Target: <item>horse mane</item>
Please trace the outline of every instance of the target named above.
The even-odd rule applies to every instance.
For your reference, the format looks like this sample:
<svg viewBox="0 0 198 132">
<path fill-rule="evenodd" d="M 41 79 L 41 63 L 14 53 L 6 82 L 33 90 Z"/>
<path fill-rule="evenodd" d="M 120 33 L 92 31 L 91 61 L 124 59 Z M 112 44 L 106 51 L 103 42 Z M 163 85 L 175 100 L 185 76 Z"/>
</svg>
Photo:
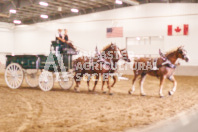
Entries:
<svg viewBox="0 0 198 132">
<path fill-rule="evenodd" d="M 102 49 L 102 51 L 106 51 L 112 44 L 113 43 L 109 44 Z"/>
<path fill-rule="evenodd" d="M 179 47 L 177 47 L 169 51 L 167 51 L 165 55 L 167 56 L 173 53 L 178 50 Z"/>
</svg>

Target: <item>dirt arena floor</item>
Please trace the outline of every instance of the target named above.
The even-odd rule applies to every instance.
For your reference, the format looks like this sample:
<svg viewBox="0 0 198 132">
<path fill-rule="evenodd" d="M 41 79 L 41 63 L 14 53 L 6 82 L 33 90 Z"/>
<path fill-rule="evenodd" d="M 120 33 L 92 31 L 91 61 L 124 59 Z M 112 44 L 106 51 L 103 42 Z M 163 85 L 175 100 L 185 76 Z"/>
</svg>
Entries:
<svg viewBox="0 0 198 132">
<path fill-rule="evenodd" d="M 48 92 L 44 92 L 37 88 L 31 88 L 24 82 L 21 88 L 14 90 L 7 87 L 2 74 L 0 77 L 0 131 L 9 132 L 16 132 L 25 131 L 36 132 L 41 131 L 52 132 L 56 131 L 57 132 L 61 131 L 68 132 L 79 132 L 83 131 L 90 132 L 112 132 L 124 131 L 130 128 L 141 128 L 169 118 L 198 104 L 198 77 L 188 77 L 176 76 L 178 83 L 177 91 L 173 96 L 169 96 L 168 92 L 172 87 L 172 83 L 167 80 L 163 92 L 165 96 L 164 98 L 159 98 L 159 80 L 153 77 L 147 77 L 144 84 L 145 91 L 148 95 L 144 97 L 140 96 L 139 84 L 137 82 L 135 94 L 131 95 L 128 94 L 128 90 L 131 85 L 131 76 L 129 81 L 119 81 L 113 89 L 114 95 L 112 96 L 100 93 L 101 83 L 97 86 L 97 94 L 89 93 L 84 82 L 81 84 L 81 93 L 75 93 L 72 87 L 70 91 L 62 90 L 57 83 L 52 90 Z"/>
</svg>

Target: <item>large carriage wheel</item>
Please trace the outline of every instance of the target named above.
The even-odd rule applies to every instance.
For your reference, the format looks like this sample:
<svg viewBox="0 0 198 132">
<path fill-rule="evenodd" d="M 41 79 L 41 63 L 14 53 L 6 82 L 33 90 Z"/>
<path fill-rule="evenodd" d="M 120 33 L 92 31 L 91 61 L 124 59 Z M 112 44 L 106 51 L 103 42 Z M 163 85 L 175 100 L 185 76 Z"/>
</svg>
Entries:
<svg viewBox="0 0 198 132">
<path fill-rule="evenodd" d="M 26 70 L 25 79 L 27 84 L 31 87 L 37 87 L 39 84 L 39 80 L 37 79 L 39 79 L 37 74 L 38 70 L 28 69 L 30 70 Z"/>
<path fill-rule="evenodd" d="M 39 88 L 40 86 L 41 90 L 46 91 L 50 91 L 52 88 L 54 84 L 53 78 L 53 74 L 51 72 L 45 71 L 41 73 L 39 77 Z"/>
<path fill-rule="evenodd" d="M 74 81 L 73 76 L 69 74 L 63 74 L 60 76 L 60 80 L 59 83 L 60 87 L 66 90 L 70 89 L 73 85 Z"/>
<path fill-rule="evenodd" d="M 20 87 L 23 81 L 23 70 L 21 66 L 19 64 L 15 63 L 12 63 L 8 65 L 5 71 L 5 80 L 8 86 L 13 89 L 16 89 Z"/>
</svg>

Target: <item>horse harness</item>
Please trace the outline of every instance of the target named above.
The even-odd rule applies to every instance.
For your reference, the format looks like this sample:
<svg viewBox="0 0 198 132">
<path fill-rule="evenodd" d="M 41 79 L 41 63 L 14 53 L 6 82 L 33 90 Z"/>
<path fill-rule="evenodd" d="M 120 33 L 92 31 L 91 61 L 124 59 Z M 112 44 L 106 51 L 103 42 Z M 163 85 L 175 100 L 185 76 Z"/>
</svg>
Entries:
<svg viewBox="0 0 198 132">
<path fill-rule="evenodd" d="M 159 68 L 163 66 L 170 67 L 168 68 L 176 69 L 176 65 L 171 63 L 170 59 L 169 61 L 168 58 L 165 58 L 161 57 L 163 60 L 164 61 L 161 65 L 157 66 Z M 168 75 L 168 79 L 171 80 L 172 80 L 172 78 L 173 72 L 169 77 Z M 159 77 L 157 73 L 157 70 L 154 71 L 154 72 L 157 77 Z"/>
<path fill-rule="evenodd" d="M 161 51 L 160 49 L 159 52 L 159 53 L 162 60 L 164 61 L 161 65 L 161 66 L 165 66 L 175 69 L 176 67 L 176 65 L 171 63 L 171 62 Z"/>
<path fill-rule="evenodd" d="M 162 64 L 158 65 L 157 64 L 158 58 L 154 58 L 153 61 L 153 67 L 147 71 L 144 71 L 142 74 L 144 75 L 148 73 L 149 72 L 153 71 L 155 74 L 155 76 L 159 77 L 157 73 L 157 71 L 160 67 L 164 66 L 174 69 L 176 68 L 176 65 L 171 63 L 170 59 L 169 61 L 168 58 L 165 58 L 161 56 L 161 57 L 164 62 Z M 170 80 L 171 80 L 172 75 L 167 78 Z M 136 74 L 138 74 L 138 70 L 136 70 Z M 152 61 L 152 60 L 153 59 L 149 60 Z"/>
<path fill-rule="evenodd" d="M 98 60 L 96 62 L 101 64 L 105 66 L 110 68 L 109 71 L 109 73 L 112 69 L 113 62 L 111 59 L 110 62 L 107 61 L 103 58 L 102 57 L 100 53 L 99 52 L 97 53 L 96 54 L 98 58 Z M 89 60 L 89 65 L 91 69 L 93 68 L 94 64 L 94 57 L 90 57 Z"/>
</svg>

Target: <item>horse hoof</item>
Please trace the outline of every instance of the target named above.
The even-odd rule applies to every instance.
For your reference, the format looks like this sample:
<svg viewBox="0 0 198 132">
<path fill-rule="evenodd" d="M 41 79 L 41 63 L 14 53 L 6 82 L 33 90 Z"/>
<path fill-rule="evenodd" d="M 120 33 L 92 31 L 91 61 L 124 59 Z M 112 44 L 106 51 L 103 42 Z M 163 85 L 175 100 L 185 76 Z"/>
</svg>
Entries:
<svg viewBox="0 0 198 132">
<path fill-rule="evenodd" d="M 132 92 L 130 91 L 128 91 L 128 94 L 132 94 Z"/>
<path fill-rule="evenodd" d="M 170 91 L 168 92 L 170 96 L 173 95 L 174 92 Z"/>
<path fill-rule="evenodd" d="M 89 92 L 91 92 L 90 88 L 88 91 Z"/>
<path fill-rule="evenodd" d="M 109 95 L 113 95 L 113 93 L 109 93 Z"/>
<path fill-rule="evenodd" d="M 106 91 L 101 92 L 104 94 L 106 94 Z"/>
<path fill-rule="evenodd" d="M 75 92 L 77 88 L 78 87 L 74 87 Z"/>
<path fill-rule="evenodd" d="M 164 98 L 164 96 L 162 95 L 160 95 L 160 98 Z"/>
<path fill-rule="evenodd" d="M 141 93 L 141 96 L 146 96 L 146 94 L 145 93 Z"/>
<path fill-rule="evenodd" d="M 93 90 L 93 94 L 97 95 L 98 93 L 94 91 Z"/>
</svg>

